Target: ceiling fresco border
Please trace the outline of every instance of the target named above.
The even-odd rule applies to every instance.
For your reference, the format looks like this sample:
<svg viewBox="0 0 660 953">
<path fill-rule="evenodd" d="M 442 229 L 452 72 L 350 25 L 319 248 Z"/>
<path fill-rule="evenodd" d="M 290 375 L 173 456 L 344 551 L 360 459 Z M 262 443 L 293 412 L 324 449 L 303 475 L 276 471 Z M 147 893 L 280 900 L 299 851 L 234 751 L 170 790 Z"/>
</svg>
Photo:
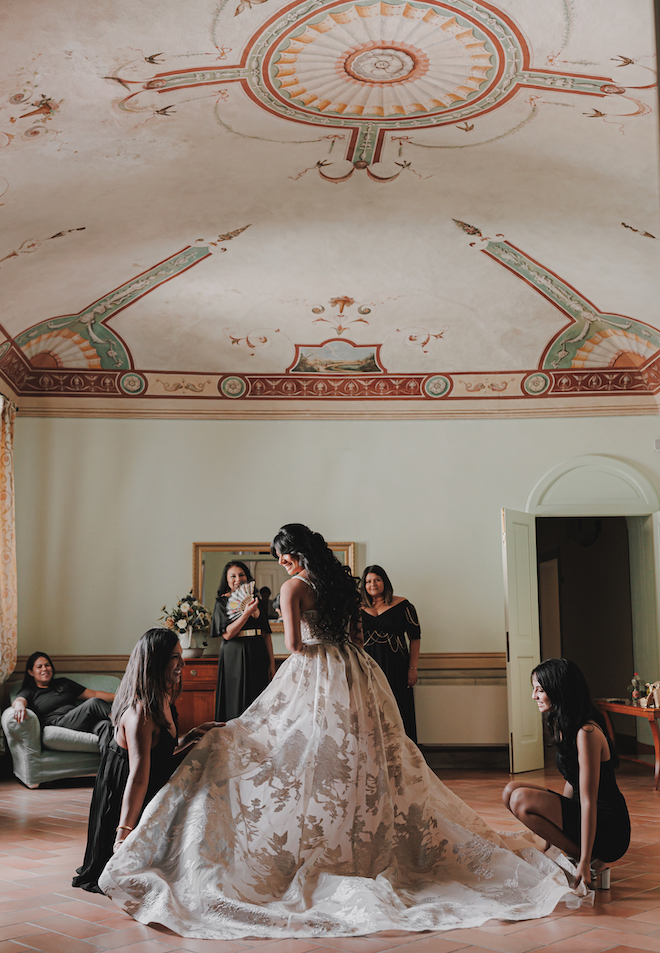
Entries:
<svg viewBox="0 0 660 953">
<path fill-rule="evenodd" d="M 579 414 L 580 401 L 587 401 L 590 412 L 612 412 L 612 398 L 629 413 L 657 413 L 657 397 L 660 393 L 660 333 L 642 321 L 602 311 L 565 280 L 500 235 L 490 239 L 476 226 L 455 219 L 456 226 L 472 240 L 468 243 L 548 300 L 568 321 L 547 344 L 535 369 L 486 372 L 437 370 L 430 373 L 395 373 L 381 363 L 381 343 L 360 344 L 338 336 L 315 343 L 294 343 L 294 359 L 279 373 L 157 371 L 136 368 L 131 354 L 106 323 L 153 290 L 199 264 L 250 226 L 186 247 L 105 294 L 75 314 L 48 318 L 11 339 L 3 329 L 6 339 L 0 346 L 0 375 L 9 386 L 22 411 L 49 413 L 76 406 L 69 401 L 91 397 L 123 402 L 114 413 L 122 415 L 129 410 L 125 400 L 141 401 L 132 413 L 149 416 L 149 403 L 173 400 L 195 404 L 183 415 L 235 416 L 230 407 L 246 403 L 246 413 L 259 416 L 258 405 L 270 401 L 286 416 L 286 406 L 303 402 L 313 415 L 319 403 L 346 404 L 352 414 L 356 400 L 370 408 L 365 414 L 388 413 L 387 406 L 395 402 L 411 408 L 410 415 L 447 416 L 452 404 L 468 405 L 478 417 L 511 404 L 510 415 L 525 415 L 524 404 L 538 411 L 540 401 L 553 402 L 553 413 Z M 84 355 L 82 345 L 88 348 L 86 368 L 74 365 Z M 350 297 L 332 299 L 342 312 Z M 75 362 L 73 367 L 56 366 L 66 358 Z M 217 405 L 213 410 L 199 410 L 207 403 Z M 64 351 L 53 346 L 64 340 Z M 359 308 L 361 314 L 371 313 L 369 308 Z"/>
</svg>

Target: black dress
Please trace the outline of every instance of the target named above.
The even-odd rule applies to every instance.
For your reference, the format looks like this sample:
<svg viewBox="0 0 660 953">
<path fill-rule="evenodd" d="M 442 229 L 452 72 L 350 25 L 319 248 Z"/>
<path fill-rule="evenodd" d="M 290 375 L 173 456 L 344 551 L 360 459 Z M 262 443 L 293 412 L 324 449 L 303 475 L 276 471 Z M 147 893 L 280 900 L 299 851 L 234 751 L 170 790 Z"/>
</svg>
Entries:
<svg viewBox="0 0 660 953">
<path fill-rule="evenodd" d="M 215 720 L 225 722 L 240 716 L 268 685 L 270 658 L 263 636 L 272 631 L 262 609 L 258 618 L 250 617 L 243 627 L 243 632 L 257 633 L 244 636 L 240 633 L 231 640 L 223 640 L 219 652 Z M 227 596 L 220 596 L 216 601 L 212 622 L 211 636 L 221 636 L 231 622 L 226 611 Z"/>
<path fill-rule="evenodd" d="M 98 885 L 98 878 L 112 855 L 117 826 L 119 822 L 123 797 L 129 773 L 128 750 L 121 748 L 113 738 L 106 750 L 97 774 L 90 809 L 86 850 L 82 866 L 77 869 L 77 876 L 72 879 L 72 886 L 96 893 L 102 893 Z M 163 725 L 158 740 L 152 751 L 148 786 L 142 810 L 168 780 L 181 759 L 173 754 L 177 741 Z M 171 712 L 177 725 L 176 713 L 172 705 Z"/>
<path fill-rule="evenodd" d="M 628 848 L 631 835 L 631 826 L 626 802 L 617 785 L 611 757 L 608 761 L 601 762 L 599 785 L 597 797 L 597 824 L 592 857 L 608 863 L 621 858 Z M 581 839 L 581 808 L 579 794 L 579 768 L 577 747 L 573 746 L 572 750 L 563 757 L 558 749 L 556 757 L 557 768 L 574 790 L 572 799 L 560 795 L 562 812 L 562 830 L 579 847 Z"/>
<path fill-rule="evenodd" d="M 364 638 L 364 648 L 384 671 L 397 702 L 402 718 L 407 736 L 417 742 L 415 711 L 413 691 L 408 686 L 408 674 L 410 655 L 406 635 L 409 640 L 419 640 L 421 632 L 415 607 L 407 600 L 403 600 L 389 608 L 378 616 L 373 616 L 363 610 L 361 614 Z"/>
</svg>

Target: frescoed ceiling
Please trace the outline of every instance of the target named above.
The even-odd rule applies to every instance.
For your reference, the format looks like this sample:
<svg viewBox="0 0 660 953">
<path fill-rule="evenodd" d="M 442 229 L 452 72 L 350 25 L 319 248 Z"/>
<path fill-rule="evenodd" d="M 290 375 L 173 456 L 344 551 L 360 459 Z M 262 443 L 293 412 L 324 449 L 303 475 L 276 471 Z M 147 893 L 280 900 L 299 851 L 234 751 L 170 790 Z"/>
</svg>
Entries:
<svg viewBox="0 0 660 953">
<path fill-rule="evenodd" d="M 660 390 L 660 311 L 657 80 L 652 0 L 232 0 L 57 0 L 5 0 L 0 74 L 0 377 L 22 413 L 175 416 L 410 416 L 657 413 Z"/>
</svg>

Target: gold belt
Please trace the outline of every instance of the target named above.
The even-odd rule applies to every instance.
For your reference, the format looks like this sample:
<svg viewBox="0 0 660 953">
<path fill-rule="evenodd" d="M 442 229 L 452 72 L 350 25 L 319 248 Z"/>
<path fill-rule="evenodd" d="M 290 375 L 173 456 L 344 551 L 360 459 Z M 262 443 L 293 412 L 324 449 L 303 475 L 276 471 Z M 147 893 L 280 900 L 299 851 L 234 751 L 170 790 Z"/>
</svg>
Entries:
<svg viewBox="0 0 660 953">
<path fill-rule="evenodd" d="M 236 638 L 246 638 L 253 637 L 261 635 L 261 631 L 257 629 L 245 629 L 240 632 Z"/>
</svg>

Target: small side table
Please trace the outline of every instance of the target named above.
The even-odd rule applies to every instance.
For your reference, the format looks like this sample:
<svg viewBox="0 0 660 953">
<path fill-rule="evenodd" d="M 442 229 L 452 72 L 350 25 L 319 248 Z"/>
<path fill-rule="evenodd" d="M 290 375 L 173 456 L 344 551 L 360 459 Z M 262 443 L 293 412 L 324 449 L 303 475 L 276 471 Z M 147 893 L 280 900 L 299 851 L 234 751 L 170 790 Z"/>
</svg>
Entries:
<svg viewBox="0 0 660 953">
<path fill-rule="evenodd" d="M 612 712 L 644 719 L 649 722 L 653 738 L 655 759 L 654 770 L 654 790 L 658 790 L 660 779 L 660 734 L 656 718 L 660 718 L 660 708 L 647 708 L 595 699 L 595 704 L 604 716 L 610 738 L 614 742 L 614 732 L 608 712 Z M 620 755 L 621 759 L 643 764 L 649 763 L 633 756 Z"/>
</svg>

